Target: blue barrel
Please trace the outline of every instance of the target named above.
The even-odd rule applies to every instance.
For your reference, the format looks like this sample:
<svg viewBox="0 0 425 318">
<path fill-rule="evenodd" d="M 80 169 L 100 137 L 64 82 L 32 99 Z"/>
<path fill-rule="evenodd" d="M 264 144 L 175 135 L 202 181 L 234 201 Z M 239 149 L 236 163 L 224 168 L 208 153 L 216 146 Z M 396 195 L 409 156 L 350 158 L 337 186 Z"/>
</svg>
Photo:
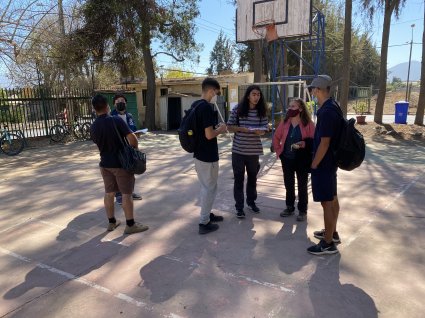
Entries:
<svg viewBox="0 0 425 318">
<path fill-rule="evenodd" d="M 407 116 L 408 114 L 409 102 L 404 101 L 400 101 L 395 103 L 395 123 L 398 124 L 407 124 Z"/>
</svg>

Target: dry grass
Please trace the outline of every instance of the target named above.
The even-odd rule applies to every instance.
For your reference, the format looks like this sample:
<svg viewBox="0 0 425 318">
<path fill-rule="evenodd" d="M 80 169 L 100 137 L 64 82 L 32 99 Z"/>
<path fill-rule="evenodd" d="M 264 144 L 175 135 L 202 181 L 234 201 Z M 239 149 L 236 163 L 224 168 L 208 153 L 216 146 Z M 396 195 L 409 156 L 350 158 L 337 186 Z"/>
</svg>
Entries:
<svg viewBox="0 0 425 318">
<path fill-rule="evenodd" d="M 406 96 L 405 95 L 405 91 L 396 91 L 392 92 L 387 92 L 384 105 L 384 109 L 383 114 L 395 114 L 395 103 L 399 101 L 404 101 Z M 409 114 L 412 115 L 416 114 L 417 107 L 419 98 L 419 92 L 412 91 L 410 96 L 409 107 Z M 373 95 L 371 101 L 371 105 L 370 114 L 374 114 L 377 99 L 377 95 Z M 354 107 L 356 103 L 354 102 L 349 102 L 348 107 L 348 113 L 354 113 Z"/>
</svg>

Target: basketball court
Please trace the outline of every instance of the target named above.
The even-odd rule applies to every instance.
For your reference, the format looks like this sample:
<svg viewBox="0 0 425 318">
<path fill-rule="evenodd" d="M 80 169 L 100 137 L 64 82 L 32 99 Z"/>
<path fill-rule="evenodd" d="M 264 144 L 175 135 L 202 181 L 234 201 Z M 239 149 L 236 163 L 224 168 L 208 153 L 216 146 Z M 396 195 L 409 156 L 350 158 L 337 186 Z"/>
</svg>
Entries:
<svg viewBox="0 0 425 318">
<path fill-rule="evenodd" d="M 213 212 L 225 216 L 218 231 L 204 236 L 197 234 L 197 223 L 199 215 L 198 186 L 191 156 L 182 151 L 175 135 L 151 135 L 140 141 L 148 156 L 148 172 L 136 179 L 136 189 L 141 192 L 144 200 L 135 202 L 135 218 L 151 226 L 147 232 L 128 236 L 123 235 L 123 225 L 110 233 L 105 231 L 107 223 L 103 209 L 103 185 L 97 168 L 98 156 L 96 147 L 88 142 L 25 151 L 19 158 L 2 158 L 0 192 L 1 209 L 0 222 L 0 317 L 9 317 L 198 317 L 421 317 L 425 309 L 423 299 L 425 295 L 424 260 L 424 203 L 425 149 L 423 145 L 404 146 L 369 142 L 366 162 L 356 171 L 339 173 L 339 191 L 341 210 L 338 228 L 342 241 L 339 255 L 319 257 L 308 254 L 305 249 L 315 242 L 312 232 L 323 227 L 322 212 L 319 204 L 310 202 L 308 221 L 303 223 L 296 222 L 295 217 L 284 219 L 278 215 L 284 207 L 284 190 L 280 164 L 268 150 L 269 144 L 265 139 L 265 154 L 262 158 L 258 184 L 260 214 L 254 215 L 247 210 L 247 219 L 239 220 L 234 216 L 233 185 L 229 138 L 220 138 L 220 163 L 219 190 Z M 123 221 L 122 208 L 116 205 L 116 217 Z"/>
<path fill-rule="evenodd" d="M 265 138 L 257 189 L 260 214 L 252 214 L 246 209 L 247 217 L 242 220 L 235 218 L 230 137 L 219 137 L 220 164 L 219 189 L 213 212 L 225 216 L 218 231 L 202 236 L 198 234 L 199 202 L 199 188 L 192 156 L 181 150 L 177 136 L 168 134 L 149 134 L 142 137 L 139 144 L 148 155 L 148 171 L 136 179 L 136 191 L 142 194 L 144 200 L 135 202 L 135 219 L 149 225 L 149 231 L 128 236 L 123 234 L 123 224 L 112 232 L 106 232 L 107 221 L 103 207 L 103 185 L 98 168 L 99 155 L 96 146 L 91 141 L 26 150 L 18 157 L 1 157 L 0 174 L 0 317 L 167 317 L 172 318 L 251 317 L 422 317 L 425 311 L 424 206 L 425 146 L 414 142 L 408 145 L 387 138 L 386 142 L 369 140 L 365 163 L 353 172 L 340 172 L 338 190 L 341 208 L 338 229 L 342 242 L 338 247 L 340 254 L 319 257 L 308 254 L 305 249 L 318 241 L 312 235 L 313 231 L 323 228 L 322 207 L 310 199 L 307 222 L 296 222 L 295 217 L 281 218 L 278 214 L 285 208 L 283 180 L 280 163 L 270 151 L 270 139 Z M 323 22 L 309 1 L 267 1 L 239 0 L 238 5 L 237 38 L 240 43 L 267 36 L 267 30 L 275 32 L 268 44 L 276 47 L 278 43 L 314 36 L 320 45 L 319 29 Z M 274 115 L 283 110 L 290 93 L 284 81 L 306 81 L 308 77 L 285 78 L 273 72 L 271 78 L 279 82 L 270 89 Z M 312 56 L 312 77 L 320 69 L 319 56 Z M 272 52 L 269 56 L 277 69 L 283 60 Z M 116 219 L 124 220 L 121 207 L 116 205 Z M 304 89 L 293 89 L 293 94 L 304 94 Z"/>
</svg>

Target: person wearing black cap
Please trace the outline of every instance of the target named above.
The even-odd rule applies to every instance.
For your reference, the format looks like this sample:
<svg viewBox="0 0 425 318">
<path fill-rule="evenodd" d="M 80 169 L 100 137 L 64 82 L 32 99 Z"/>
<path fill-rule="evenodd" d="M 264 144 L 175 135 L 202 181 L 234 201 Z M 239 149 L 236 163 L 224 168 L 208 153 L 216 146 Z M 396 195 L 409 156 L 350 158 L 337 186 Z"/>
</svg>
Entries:
<svg viewBox="0 0 425 318">
<path fill-rule="evenodd" d="M 327 75 L 318 75 L 312 82 L 309 87 L 314 99 L 319 106 L 317 113 L 317 122 L 314 137 L 313 147 L 314 155 L 311 167 L 311 179 L 313 198 L 314 202 L 321 202 L 324 214 L 324 225 L 325 229 L 314 232 L 314 236 L 320 240 L 319 244 L 311 246 L 306 250 L 310 253 L 316 255 L 332 254 L 339 253 L 335 243 L 340 243 L 338 232 L 336 230 L 337 221 L 340 208 L 337 193 L 337 165 L 334 157 L 333 150 L 336 146 L 341 131 L 342 125 L 341 116 L 338 111 L 339 106 L 331 96 L 330 89 L 331 91 L 332 79 Z"/>
</svg>

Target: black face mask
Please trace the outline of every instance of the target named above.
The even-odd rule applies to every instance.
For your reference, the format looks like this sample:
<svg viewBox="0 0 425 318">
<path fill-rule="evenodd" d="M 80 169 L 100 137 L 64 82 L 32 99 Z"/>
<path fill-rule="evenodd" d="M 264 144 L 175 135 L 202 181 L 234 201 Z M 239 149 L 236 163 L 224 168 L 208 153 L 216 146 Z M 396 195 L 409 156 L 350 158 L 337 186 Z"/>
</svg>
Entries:
<svg viewBox="0 0 425 318">
<path fill-rule="evenodd" d="M 126 107 L 126 103 L 122 102 L 116 104 L 116 109 L 119 111 L 125 111 Z"/>
</svg>

